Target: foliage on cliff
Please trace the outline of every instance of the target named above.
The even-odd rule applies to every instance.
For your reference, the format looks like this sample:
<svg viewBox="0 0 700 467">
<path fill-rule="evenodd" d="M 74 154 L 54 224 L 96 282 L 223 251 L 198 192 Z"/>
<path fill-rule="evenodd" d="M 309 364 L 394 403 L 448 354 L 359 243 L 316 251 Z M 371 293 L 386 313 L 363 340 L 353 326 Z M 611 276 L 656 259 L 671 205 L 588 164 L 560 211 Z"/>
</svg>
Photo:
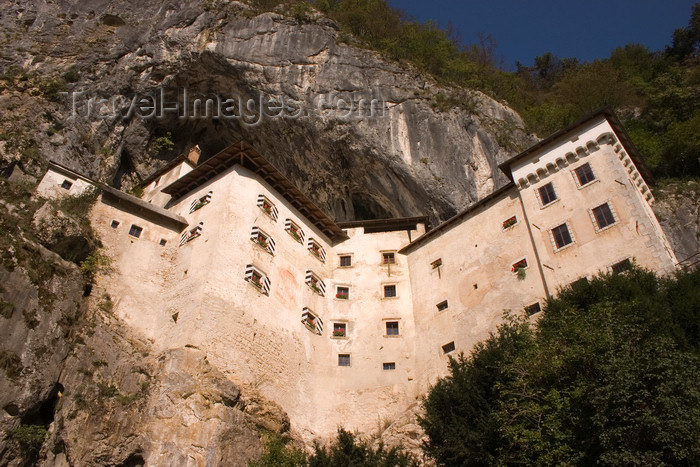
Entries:
<svg viewBox="0 0 700 467">
<path fill-rule="evenodd" d="M 530 130 L 541 136 L 545 136 L 604 106 L 611 106 L 621 117 L 656 177 L 677 177 L 700 176 L 700 75 L 699 59 L 700 43 L 700 2 L 694 6 L 688 25 L 675 30 L 671 43 L 664 51 L 653 52 L 638 44 L 629 44 L 616 48 L 607 59 L 581 63 L 577 58 L 558 58 L 549 52 L 534 58 L 531 67 L 518 62 L 516 72 L 507 72 L 498 68 L 496 39 L 488 35 L 480 34 L 478 43 L 463 46 L 454 31 L 440 29 L 435 22 L 418 23 L 410 19 L 400 10 L 392 8 L 383 0 L 315 0 L 311 2 L 295 0 L 250 0 L 254 5 L 264 9 L 285 9 L 300 19 L 310 19 L 309 12 L 312 5 L 337 22 L 343 31 L 363 45 L 376 50 L 396 60 L 408 62 L 434 76 L 443 83 L 479 90 L 505 101 L 523 116 Z M 451 104 L 470 106 L 456 91 Z"/>
<path fill-rule="evenodd" d="M 336 439 L 327 447 L 315 444 L 313 453 L 307 457 L 301 450 L 286 445 L 278 438 L 274 438 L 268 442 L 265 453 L 259 461 L 249 463 L 249 467 L 327 467 L 346 466 L 369 467 L 413 467 L 420 464 L 409 454 L 396 447 L 388 449 L 381 445 L 374 450 L 366 441 L 360 440 L 352 433 L 340 428 Z"/>
<path fill-rule="evenodd" d="M 636 268 L 623 275 L 608 275 L 562 290 L 558 297 L 549 301 L 536 327 L 516 317 L 502 326 L 468 358 L 462 355 L 450 362 L 451 375 L 436 384 L 425 400 L 426 414 L 421 423 L 429 437 L 427 452 L 443 465 L 485 465 L 521 463 L 531 465 L 575 464 L 638 465 L 697 464 L 700 460 L 700 386 L 697 376 L 700 372 L 700 270 L 668 279 L 660 278 L 653 273 Z"/>
</svg>

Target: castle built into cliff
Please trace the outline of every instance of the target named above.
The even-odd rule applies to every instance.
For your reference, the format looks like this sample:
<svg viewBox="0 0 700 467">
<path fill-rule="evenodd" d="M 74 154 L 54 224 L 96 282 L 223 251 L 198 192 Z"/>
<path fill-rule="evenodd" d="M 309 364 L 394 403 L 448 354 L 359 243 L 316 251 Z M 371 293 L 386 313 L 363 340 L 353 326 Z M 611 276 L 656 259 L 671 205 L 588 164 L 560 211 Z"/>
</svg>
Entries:
<svg viewBox="0 0 700 467">
<path fill-rule="evenodd" d="M 650 174 L 616 116 L 604 109 L 560 131 L 499 166 L 512 181 L 445 222 L 429 230 L 427 217 L 336 223 L 245 142 L 239 141 L 200 163 L 196 149 L 172 161 L 143 182 L 144 193 L 140 199 L 98 183 L 54 162 L 37 189 L 40 195 L 50 197 L 76 193 L 95 185 L 102 193 L 92 212 L 92 222 L 113 262 L 113 271 L 99 281 L 115 302 L 115 313 L 151 340 L 158 350 L 192 345 L 206 351 L 209 360 L 236 382 L 253 385 L 288 411 L 294 429 L 307 438 L 332 434 L 340 426 L 367 431 L 405 411 L 446 372 L 448 356 L 470 351 L 502 322 L 505 309 L 535 316 L 559 288 L 602 272 L 621 273 L 633 263 L 666 274 L 674 272 L 677 261 L 651 209 Z"/>
</svg>

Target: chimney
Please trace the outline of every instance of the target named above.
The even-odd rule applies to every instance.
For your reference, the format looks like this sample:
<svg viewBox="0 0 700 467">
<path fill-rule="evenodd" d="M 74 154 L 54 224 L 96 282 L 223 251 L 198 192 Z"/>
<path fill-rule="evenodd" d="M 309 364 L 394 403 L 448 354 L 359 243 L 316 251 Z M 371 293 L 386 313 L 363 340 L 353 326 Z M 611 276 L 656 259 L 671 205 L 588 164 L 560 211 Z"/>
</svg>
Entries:
<svg viewBox="0 0 700 467">
<path fill-rule="evenodd" d="M 196 166 L 197 166 L 198 162 L 201 152 L 201 150 L 198 145 L 196 145 L 192 148 L 191 148 L 187 156 L 188 159 Z"/>
</svg>

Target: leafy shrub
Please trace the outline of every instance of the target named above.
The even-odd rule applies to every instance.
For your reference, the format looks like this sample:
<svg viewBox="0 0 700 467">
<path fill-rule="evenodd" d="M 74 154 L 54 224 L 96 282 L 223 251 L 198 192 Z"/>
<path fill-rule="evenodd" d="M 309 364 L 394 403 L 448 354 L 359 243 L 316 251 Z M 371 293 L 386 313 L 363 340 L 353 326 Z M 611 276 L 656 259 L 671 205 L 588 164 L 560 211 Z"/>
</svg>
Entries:
<svg viewBox="0 0 700 467">
<path fill-rule="evenodd" d="M 591 464 L 626 465 L 694 465 L 700 462 L 700 387 L 697 377 L 700 371 L 700 271 L 679 274 L 674 278 L 660 278 L 650 272 L 635 268 L 622 275 L 605 275 L 560 291 L 558 298 L 549 300 L 535 330 L 524 318 L 508 321 L 468 358 L 461 356 L 450 361 L 450 375 L 437 383 L 425 400 L 426 415 L 420 421 L 429 437 L 427 452 L 443 465 L 524 464 L 528 465 Z"/>
<path fill-rule="evenodd" d="M 48 431 L 46 427 L 41 425 L 22 424 L 16 429 L 9 431 L 10 437 L 19 444 L 22 448 L 34 453 L 39 451 L 43 443 Z"/>
</svg>

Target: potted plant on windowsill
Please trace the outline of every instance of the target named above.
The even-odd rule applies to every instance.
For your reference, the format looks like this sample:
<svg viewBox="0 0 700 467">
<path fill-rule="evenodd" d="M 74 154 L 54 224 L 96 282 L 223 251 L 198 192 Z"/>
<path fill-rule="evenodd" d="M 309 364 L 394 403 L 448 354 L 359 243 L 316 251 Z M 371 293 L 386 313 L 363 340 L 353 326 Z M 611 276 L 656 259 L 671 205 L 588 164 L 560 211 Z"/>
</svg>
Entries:
<svg viewBox="0 0 700 467">
<path fill-rule="evenodd" d="M 309 284 L 312 290 L 320 295 L 322 294 L 321 290 L 315 282 L 312 282 Z"/>
<path fill-rule="evenodd" d="M 337 329 L 333 331 L 333 337 L 346 337 L 346 333 L 345 330 L 341 329 Z"/>
<path fill-rule="evenodd" d="M 291 228 L 288 231 L 289 233 L 296 241 L 301 242 L 301 238 L 299 234 L 295 229 Z"/>
<path fill-rule="evenodd" d="M 348 299 L 348 295 L 343 293 L 337 293 L 336 296 L 337 299 L 347 300 Z"/>
<path fill-rule="evenodd" d="M 517 222 L 517 220 L 515 216 L 512 216 L 512 217 L 508 219 L 503 222 L 502 227 L 504 230 L 509 228 L 510 227 L 514 226 Z"/>
<path fill-rule="evenodd" d="M 257 244 L 266 249 L 268 248 L 268 244 L 267 239 L 259 235 L 255 240 Z"/>
</svg>

